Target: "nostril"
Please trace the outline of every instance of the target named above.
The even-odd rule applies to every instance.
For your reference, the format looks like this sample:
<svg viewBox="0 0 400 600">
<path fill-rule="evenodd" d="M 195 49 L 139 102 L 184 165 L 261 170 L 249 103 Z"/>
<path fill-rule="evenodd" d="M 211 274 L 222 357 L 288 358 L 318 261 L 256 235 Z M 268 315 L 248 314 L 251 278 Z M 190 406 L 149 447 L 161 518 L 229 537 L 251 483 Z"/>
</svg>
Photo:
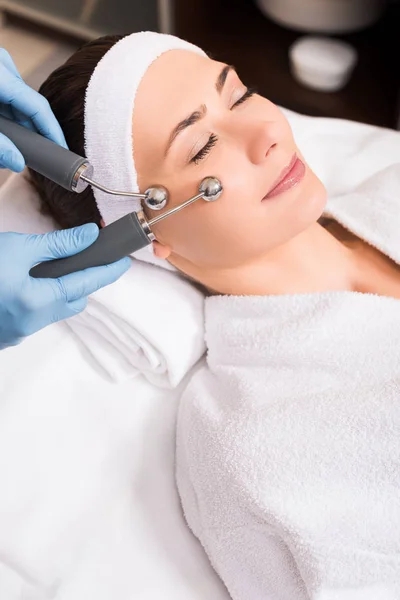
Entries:
<svg viewBox="0 0 400 600">
<path fill-rule="evenodd" d="M 271 145 L 267 151 L 265 156 L 269 156 L 268 155 L 271 151 L 272 150 L 276 147 L 277 144 L 275 143 Z"/>
</svg>

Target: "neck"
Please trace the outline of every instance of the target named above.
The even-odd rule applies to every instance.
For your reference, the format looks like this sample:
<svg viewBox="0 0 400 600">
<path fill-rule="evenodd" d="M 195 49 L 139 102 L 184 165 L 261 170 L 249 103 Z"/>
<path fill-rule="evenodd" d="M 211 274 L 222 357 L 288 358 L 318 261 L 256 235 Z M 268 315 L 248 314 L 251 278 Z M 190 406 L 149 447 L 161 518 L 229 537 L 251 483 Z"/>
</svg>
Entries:
<svg viewBox="0 0 400 600">
<path fill-rule="evenodd" d="M 219 294 L 244 295 L 274 295 L 333 291 L 354 290 L 356 285 L 356 263 L 353 250 L 337 239 L 317 222 L 288 242 L 251 262 L 230 268 L 199 268 L 191 264 L 180 264 L 179 260 L 170 262 L 209 289 Z"/>
</svg>

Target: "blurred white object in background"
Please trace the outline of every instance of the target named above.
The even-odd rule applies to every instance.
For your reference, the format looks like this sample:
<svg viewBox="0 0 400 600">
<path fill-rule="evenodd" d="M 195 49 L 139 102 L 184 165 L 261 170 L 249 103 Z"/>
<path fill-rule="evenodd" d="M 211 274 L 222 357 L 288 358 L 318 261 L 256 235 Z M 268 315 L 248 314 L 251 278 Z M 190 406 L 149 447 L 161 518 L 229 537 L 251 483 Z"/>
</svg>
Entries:
<svg viewBox="0 0 400 600">
<path fill-rule="evenodd" d="M 345 33 L 360 30 L 376 22 L 382 14 L 386 4 L 386 0 L 255 0 L 261 11 L 268 17 L 282 25 L 298 30 L 312 32 L 331 33 L 329 34 Z"/>
<path fill-rule="evenodd" d="M 323 91 L 336 91 L 342 88 L 348 81 L 357 61 L 357 51 L 349 44 L 338 40 L 321 37 L 304 36 L 295 41 L 289 49 L 289 55 L 292 74 L 299 82 L 309 87 Z"/>
</svg>

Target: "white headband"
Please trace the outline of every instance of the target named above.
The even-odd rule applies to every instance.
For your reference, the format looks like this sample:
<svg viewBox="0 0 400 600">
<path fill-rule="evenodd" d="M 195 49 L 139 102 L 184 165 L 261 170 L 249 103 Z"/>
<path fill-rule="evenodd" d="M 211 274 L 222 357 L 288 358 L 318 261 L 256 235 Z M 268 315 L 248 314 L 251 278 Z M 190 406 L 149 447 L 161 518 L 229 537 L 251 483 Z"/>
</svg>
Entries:
<svg viewBox="0 0 400 600">
<path fill-rule="evenodd" d="M 189 50 L 206 57 L 206 55 L 200 48 L 174 36 L 147 31 L 131 34 L 118 41 L 104 56 L 97 65 L 91 77 L 86 91 L 84 119 L 86 157 L 94 169 L 94 179 L 106 187 L 123 191 L 139 192 L 133 152 L 132 133 L 132 120 L 135 98 L 140 82 L 150 65 L 163 53 L 174 49 Z M 139 211 L 141 206 L 138 199 L 109 195 L 97 189 L 93 189 L 98 208 L 106 225 L 133 211 Z"/>
</svg>

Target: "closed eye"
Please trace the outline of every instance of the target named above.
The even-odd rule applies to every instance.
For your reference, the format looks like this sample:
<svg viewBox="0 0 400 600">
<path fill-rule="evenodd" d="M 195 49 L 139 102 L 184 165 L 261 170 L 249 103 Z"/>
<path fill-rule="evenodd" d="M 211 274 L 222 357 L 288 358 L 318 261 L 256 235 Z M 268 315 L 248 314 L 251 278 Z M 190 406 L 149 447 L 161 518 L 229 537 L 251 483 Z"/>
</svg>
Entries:
<svg viewBox="0 0 400 600">
<path fill-rule="evenodd" d="M 205 145 L 190 161 L 192 163 L 197 164 L 208 154 L 211 149 L 216 143 L 218 141 L 218 137 L 214 134 L 211 134 L 208 141 Z"/>
<path fill-rule="evenodd" d="M 207 156 L 211 149 L 214 147 L 218 140 L 218 138 L 215 134 L 211 134 L 208 141 L 205 145 L 190 161 L 191 163 L 198 164 L 201 160 Z M 237 106 L 243 103 L 252 96 L 256 93 L 256 90 L 248 88 L 244 94 L 235 102 L 231 108 L 231 110 Z"/>
<path fill-rule="evenodd" d="M 232 109 L 246 101 L 248 99 L 256 93 L 256 90 L 251 88 L 248 88 L 246 92 L 244 93 L 242 97 L 241 97 L 235 102 L 231 108 Z"/>
</svg>

